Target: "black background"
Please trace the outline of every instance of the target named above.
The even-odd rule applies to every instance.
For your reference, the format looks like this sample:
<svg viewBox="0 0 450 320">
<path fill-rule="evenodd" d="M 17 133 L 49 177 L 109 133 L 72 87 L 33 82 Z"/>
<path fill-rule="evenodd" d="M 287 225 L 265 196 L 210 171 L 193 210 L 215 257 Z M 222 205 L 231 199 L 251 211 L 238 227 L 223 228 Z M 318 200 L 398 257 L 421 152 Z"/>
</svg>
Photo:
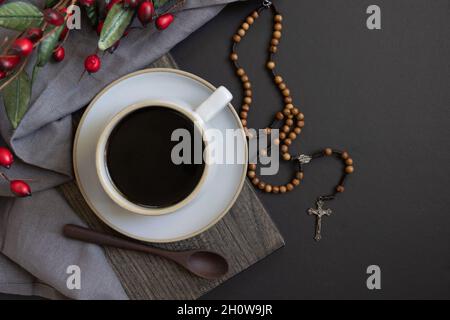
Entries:
<svg viewBox="0 0 450 320">
<path fill-rule="evenodd" d="M 340 163 L 332 159 L 325 159 L 305 168 L 305 180 L 301 187 L 287 195 L 259 195 L 286 240 L 285 247 L 209 293 L 203 298 L 210 299 L 378 299 L 450 298 L 450 168 L 450 132 L 449 128 L 450 112 L 450 0 L 374 0 L 324 0 L 320 1 L 274 0 L 284 16 L 283 37 L 277 57 L 277 70 L 286 81 L 298 106 L 306 115 L 306 127 L 294 144 L 296 152 L 309 153 L 328 147 L 347 149 L 355 161 L 356 172 L 350 177 L 344 194 L 329 204 L 335 213 L 324 221 L 324 238 L 319 244 L 313 241 L 314 220 L 305 213 L 317 196 L 329 191 L 337 183 L 341 170 Z M 238 108 L 242 89 L 228 60 L 231 37 L 242 21 L 261 1 L 231 4 L 219 16 L 174 49 L 173 54 L 182 69 L 195 73 L 216 85 L 225 85 L 235 94 L 234 104 Z M 266 12 L 251 29 L 240 48 L 240 59 L 253 84 L 255 100 L 248 124 L 256 128 L 268 126 L 275 112 L 282 108 L 281 99 L 264 67 L 271 30 L 270 16 Z M 366 8 L 372 4 L 380 5 L 382 14 L 382 30 L 368 30 L 366 26 Z M 373 264 L 381 266 L 382 290 L 371 291 L 366 288 L 366 268 Z M 291 175 L 290 166 L 283 166 L 281 175 L 271 182 L 284 182 L 283 176 Z"/>
</svg>

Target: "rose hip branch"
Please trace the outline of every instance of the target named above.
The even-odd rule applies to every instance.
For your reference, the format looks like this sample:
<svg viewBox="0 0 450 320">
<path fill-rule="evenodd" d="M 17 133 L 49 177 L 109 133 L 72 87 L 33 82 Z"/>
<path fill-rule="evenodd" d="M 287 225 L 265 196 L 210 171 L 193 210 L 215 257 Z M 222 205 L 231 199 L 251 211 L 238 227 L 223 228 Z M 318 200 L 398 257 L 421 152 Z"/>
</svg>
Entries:
<svg viewBox="0 0 450 320">
<path fill-rule="evenodd" d="M 59 63 L 65 60 L 66 56 L 64 45 L 70 34 L 69 21 L 74 18 L 74 6 L 79 5 L 90 22 L 93 33 L 97 33 L 99 45 L 86 55 L 84 66 L 80 66 L 80 75 L 86 73 L 91 74 L 101 71 L 101 59 L 99 55 L 99 51 L 112 54 L 119 46 L 121 39 L 127 36 L 131 30 L 149 28 L 154 21 L 154 27 L 159 30 L 166 30 L 174 20 L 174 12 L 184 5 L 185 0 L 52 0 L 45 0 L 45 7 L 41 9 L 30 3 L 21 1 L 6 3 L 0 0 L 0 27 L 17 31 L 17 35 L 12 39 L 4 38 L 0 45 L 0 86 L 7 115 L 13 128 L 16 128 L 27 111 L 30 103 L 32 91 L 32 83 L 37 80 L 39 71 L 51 61 Z M 25 66 L 31 61 L 30 57 L 35 52 L 37 56 L 31 77 L 25 72 Z M 131 27 L 136 18 L 140 21 L 141 27 Z"/>
<path fill-rule="evenodd" d="M 11 192 L 15 195 L 19 197 L 26 197 L 31 195 L 31 189 L 29 185 L 23 180 L 17 179 L 10 179 L 5 173 L 0 171 L 0 177 L 8 182 L 9 182 Z M 0 166 L 9 169 L 13 165 L 14 161 L 14 157 L 10 150 L 4 147 L 0 147 Z"/>
</svg>

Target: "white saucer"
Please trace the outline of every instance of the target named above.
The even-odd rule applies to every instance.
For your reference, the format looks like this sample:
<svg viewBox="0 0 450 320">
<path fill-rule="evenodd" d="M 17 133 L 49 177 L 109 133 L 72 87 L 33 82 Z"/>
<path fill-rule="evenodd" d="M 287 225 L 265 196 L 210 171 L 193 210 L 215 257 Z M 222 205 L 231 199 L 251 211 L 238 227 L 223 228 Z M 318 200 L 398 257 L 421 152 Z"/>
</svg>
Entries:
<svg viewBox="0 0 450 320">
<path fill-rule="evenodd" d="M 96 173 L 95 156 L 96 144 L 102 129 L 107 122 L 123 108 L 144 100 L 183 101 L 194 109 L 210 96 L 215 88 L 204 80 L 186 72 L 170 69 L 147 69 L 126 76 L 114 82 L 97 95 L 88 108 L 79 125 L 74 144 L 74 170 L 79 187 L 88 204 L 101 220 L 115 230 L 132 238 L 150 242 L 171 242 L 190 238 L 210 228 L 227 213 L 239 195 L 245 179 L 247 164 L 246 139 L 239 118 L 231 104 L 220 112 L 208 125 L 223 132 L 227 129 L 240 129 L 242 133 L 237 140 L 237 150 L 238 164 L 215 164 L 195 199 L 184 207 L 172 213 L 159 216 L 144 216 L 128 212 L 110 199 L 101 186 Z"/>
</svg>

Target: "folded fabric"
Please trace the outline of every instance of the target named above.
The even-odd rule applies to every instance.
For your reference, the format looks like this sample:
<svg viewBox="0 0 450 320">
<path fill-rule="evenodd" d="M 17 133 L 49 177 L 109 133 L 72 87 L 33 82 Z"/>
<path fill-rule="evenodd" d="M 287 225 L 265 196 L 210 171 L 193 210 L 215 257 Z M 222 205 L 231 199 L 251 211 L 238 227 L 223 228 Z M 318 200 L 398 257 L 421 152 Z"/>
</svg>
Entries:
<svg viewBox="0 0 450 320">
<path fill-rule="evenodd" d="M 18 159 L 8 173 L 10 177 L 32 179 L 33 196 L 25 199 L 11 198 L 8 184 L 0 180 L 0 215 L 0 249 L 4 256 L 0 256 L 0 292 L 23 294 L 37 294 L 52 298 L 63 296 L 80 299 L 127 299 L 116 276 L 107 262 L 101 249 L 97 247 L 63 239 L 60 228 L 63 223 L 83 224 L 54 187 L 72 178 L 71 143 L 73 136 L 71 114 L 84 106 L 108 83 L 130 72 L 146 67 L 220 12 L 224 4 L 234 0 L 189 0 L 182 11 L 178 13 L 174 23 L 165 32 L 157 32 L 146 29 L 131 32 L 113 55 L 105 55 L 102 62 L 102 71 L 92 76 L 86 76 L 79 82 L 85 56 L 96 51 L 97 39 L 89 26 L 73 33 L 65 45 L 67 56 L 63 62 L 46 66 L 39 74 L 33 88 L 32 102 L 29 110 L 16 130 L 12 130 L 3 107 L 0 102 L 0 145 L 8 144 L 12 148 Z M 82 291 L 70 290 L 66 287 L 67 266 L 71 264 L 83 264 L 82 270 L 96 270 L 82 274 L 98 276 L 83 280 L 85 286 Z M 45 1 L 29 1 L 41 4 Z"/>
</svg>

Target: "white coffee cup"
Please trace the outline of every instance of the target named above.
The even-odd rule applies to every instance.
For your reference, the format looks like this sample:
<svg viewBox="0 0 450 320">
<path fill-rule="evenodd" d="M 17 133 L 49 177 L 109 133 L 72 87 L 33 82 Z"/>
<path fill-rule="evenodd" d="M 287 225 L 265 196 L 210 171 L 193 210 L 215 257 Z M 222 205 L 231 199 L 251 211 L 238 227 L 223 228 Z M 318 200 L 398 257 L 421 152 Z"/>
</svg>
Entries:
<svg viewBox="0 0 450 320">
<path fill-rule="evenodd" d="M 109 138 L 115 127 L 129 114 L 143 108 L 160 107 L 164 107 L 178 111 L 190 119 L 197 127 L 199 131 L 203 136 L 206 129 L 206 125 L 215 115 L 229 104 L 232 99 L 232 94 L 223 86 L 217 89 L 213 94 L 200 105 L 194 109 L 182 101 L 175 101 L 153 100 L 143 101 L 125 108 L 115 115 L 112 118 L 103 129 L 97 144 L 96 151 L 96 169 L 99 180 L 104 190 L 113 201 L 123 208 L 130 212 L 145 215 L 160 215 L 170 213 L 186 205 L 195 198 L 206 179 L 209 172 L 210 163 L 208 160 L 209 154 L 206 146 L 203 156 L 205 164 L 201 179 L 191 193 L 181 201 L 171 206 L 158 208 L 143 206 L 132 202 L 125 197 L 117 188 L 112 181 L 108 171 L 106 159 L 106 152 Z M 204 144 L 208 143 L 204 138 Z"/>
</svg>

